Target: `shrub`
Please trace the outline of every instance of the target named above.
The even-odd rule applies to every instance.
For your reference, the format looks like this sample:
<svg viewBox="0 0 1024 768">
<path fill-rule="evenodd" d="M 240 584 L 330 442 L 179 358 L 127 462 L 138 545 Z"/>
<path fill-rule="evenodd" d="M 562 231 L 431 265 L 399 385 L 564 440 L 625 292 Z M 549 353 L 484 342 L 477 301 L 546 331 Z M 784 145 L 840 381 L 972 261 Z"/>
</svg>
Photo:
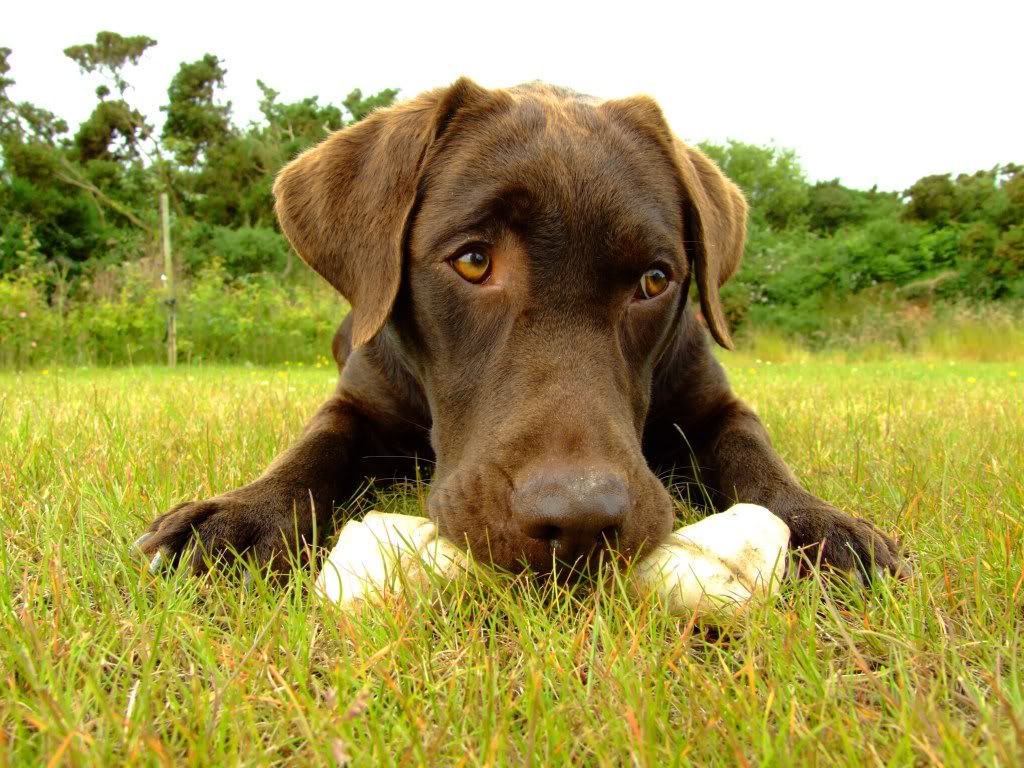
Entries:
<svg viewBox="0 0 1024 768">
<path fill-rule="evenodd" d="M 136 261 L 98 273 L 83 282 L 69 301 L 54 303 L 43 272 L 22 269 L 0 277 L 0 365 L 20 367 L 39 365 L 103 365 L 160 363 L 166 359 L 167 299 L 160 281 L 151 275 Z M 179 357 L 186 362 L 246 362 L 265 364 L 289 362 L 312 362 L 328 354 L 332 335 L 348 308 L 332 289 L 306 273 L 288 281 L 267 273 L 232 278 L 222 262 L 216 259 L 180 287 L 177 320 Z"/>
<path fill-rule="evenodd" d="M 331 289 L 318 281 L 312 284 L 307 281 L 288 284 L 278 276 L 260 273 L 232 279 L 220 260 L 215 260 L 193 280 L 181 302 L 179 318 L 179 351 L 186 359 L 217 361 L 246 361 L 263 364 L 290 361 L 311 361 L 328 353 L 332 336 L 346 309 L 346 305 Z"/>
<path fill-rule="evenodd" d="M 183 252 L 185 256 L 185 265 L 188 271 L 200 271 L 214 259 L 218 259 L 227 274 L 234 277 L 261 272 L 280 272 L 284 270 L 289 258 L 290 247 L 286 239 L 274 229 L 262 227 L 242 227 L 235 229 L 224 226 L 212 226 L 200 225 L 192 228 L 185 236 Z"/>
</svg>

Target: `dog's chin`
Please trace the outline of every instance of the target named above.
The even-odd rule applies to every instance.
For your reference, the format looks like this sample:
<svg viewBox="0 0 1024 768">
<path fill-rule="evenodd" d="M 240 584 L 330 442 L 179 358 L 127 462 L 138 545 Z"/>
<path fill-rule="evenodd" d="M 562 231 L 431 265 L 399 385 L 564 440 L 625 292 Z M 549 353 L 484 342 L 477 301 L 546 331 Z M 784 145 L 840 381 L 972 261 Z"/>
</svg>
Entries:
<svg viewBox="0 0 1024 768">
<path fill-rule="evenodd" d="M 510 563 L 503 566 L 506 570 L 518 573 L 527 572 L 542 578 L 553 578 L 561 582 L 571 582 L 590 579 L 600 571 L 601 565 L 614 559 L 621 559 L 620 553 L 605 546 L 596 546 L 589 552 L 571 559 L 560 556 L 557 547 L 548 542 L 535 539 L 524 539 L 520 546 L 519 554 Z"/>
<path fill-rule="evenodd" d="M 496 569 L 516 574 L 528 572 L 547 575 L 555 569 L 557 559 L 549 542 L 528 538 L 512 532 L 500 526 L 466 529 L 447 516 L 440 516 L 435 522 L 441 535 L 470 553 L 473 559 Z"/>
<path fill-rule="evenodd" d="M 598 573 L 602 563 L 621 558 L 619 553 L 603 547 L 596 547 L 590 552 L 571 561 L 558 556 L 557 548 L 552 546 L 550 542 L 524 538 L 497 553 L 484 542 L 468 547 L 476 560 L 487 563 L 491 567 L 513 574 L 527 573 L 542 578 L 553 578 L 561 582 L 571 582 L 589 579 Z"/>
</svg>

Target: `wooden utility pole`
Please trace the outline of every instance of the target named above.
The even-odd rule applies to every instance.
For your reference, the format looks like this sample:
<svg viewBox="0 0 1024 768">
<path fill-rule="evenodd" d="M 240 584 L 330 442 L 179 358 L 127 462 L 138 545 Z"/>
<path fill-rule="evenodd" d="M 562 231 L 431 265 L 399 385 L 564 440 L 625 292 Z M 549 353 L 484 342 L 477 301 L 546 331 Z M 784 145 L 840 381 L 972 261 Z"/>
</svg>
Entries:
<svg viewBox="0 0 1024 768">
<path fill-rule="evenodd" d="M 169 216 L 169 199 L 167 193 L 161 193 L 160 201 L 161 224 L 164 261 L 164 276 L 167 292 L 166 303 L 168 307 L 167 336 L 167 359 L 169 367 L 175 367 L 177 359 L 176 334 L 176 296 L 174 266 L 171 248 Z"/>
</svg>

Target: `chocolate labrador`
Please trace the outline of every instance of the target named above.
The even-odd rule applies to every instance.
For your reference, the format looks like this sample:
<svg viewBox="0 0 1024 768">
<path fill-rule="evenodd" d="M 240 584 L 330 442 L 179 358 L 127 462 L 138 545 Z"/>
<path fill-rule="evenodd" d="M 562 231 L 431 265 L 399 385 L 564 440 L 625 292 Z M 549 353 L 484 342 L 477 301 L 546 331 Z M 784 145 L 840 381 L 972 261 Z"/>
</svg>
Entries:
<svg viewBox="0 0 1024 768">
<path fill-rule="evenodd" d="M 896 543 L 869 522 L 846 514 L 804 490 L 774 450 L 758 417 L 734 395 L 708 344 L 707 331 L 724 348 L 732 345 L 718 290 L 738 268 L 744 246 L 747 206 L 741 193 L 705 155 L 674 137 L 656 103 L 648 97 L 601 101 L 538 83 L 493 91 L 462 78 L 339 131 L 286 166 L 275 183 L 276 209 L 283 230 L 300 256 L 350 302 L 352 309 L 336 334 L 333 350 L 341 372 L 336 391 L 313 417 L 301 438 L 250 484 L 211 499 L 180 504 L 154 521 L 140 544 L 146 554 L 178 557 L 188 550 L 197 573 L 221 558 L 240 553 L 280 569 L 307 543 L 329 531 L 334 514 L 368 479 L 413 476 L 417 459 L 435 463 L 426 508 L 445 536 L 501 567 L 549 572 L 555 562 L 587 563 L 609 547 L 627 557 L 663 538 L 673 526 L 676 508 L 659 475 L 695 484 L 712 509 L 743 501 L 766 506 L 790 525 L 793 544 L 829 566 L 873 575 L 902 567 Z M 691 284 L 696 286 L 703 323 L 688 300 Z"/>
</svg>

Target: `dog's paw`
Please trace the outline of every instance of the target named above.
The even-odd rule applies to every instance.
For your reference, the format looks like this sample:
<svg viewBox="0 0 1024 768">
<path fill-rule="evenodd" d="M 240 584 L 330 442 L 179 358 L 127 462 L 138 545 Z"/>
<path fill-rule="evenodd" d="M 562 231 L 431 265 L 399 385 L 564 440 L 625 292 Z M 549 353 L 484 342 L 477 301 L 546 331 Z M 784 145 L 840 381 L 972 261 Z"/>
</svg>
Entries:
<svg viewBox="0 0 1024 768">
<path fill-rule="evenodd" d="M 243 555 L 259 566 L 269 565 L 278 572 L 286 568 L 292 555 L 302 552 L 301 544 L 308 539 L 313 525 L 293 508 L 291 502 L 283 505 L 278 499 L 247 488 L 207 500 L 183 502 L 157 518 L 134 544 L 150 559 L 150 570 L 155 572 L 166 564 L 174 564 L 186 557 L 194 574 L 202 574 L 212 564 L 228 562 Z"/>
<path fill-rule="evenodd" d="M 850 573 L 861 579 L 870 581 L 888 574 L 907 579 L 911 572 L 910 566 L 905 558 L 897 541 L 881 531 L 869 521 L 849 515 L 824 505 L 792 511 L 785 519 L 791 530 L 791 545 L 805 556 L 809 562 L 822 565 L 834 570 Z"/>
</svg>

